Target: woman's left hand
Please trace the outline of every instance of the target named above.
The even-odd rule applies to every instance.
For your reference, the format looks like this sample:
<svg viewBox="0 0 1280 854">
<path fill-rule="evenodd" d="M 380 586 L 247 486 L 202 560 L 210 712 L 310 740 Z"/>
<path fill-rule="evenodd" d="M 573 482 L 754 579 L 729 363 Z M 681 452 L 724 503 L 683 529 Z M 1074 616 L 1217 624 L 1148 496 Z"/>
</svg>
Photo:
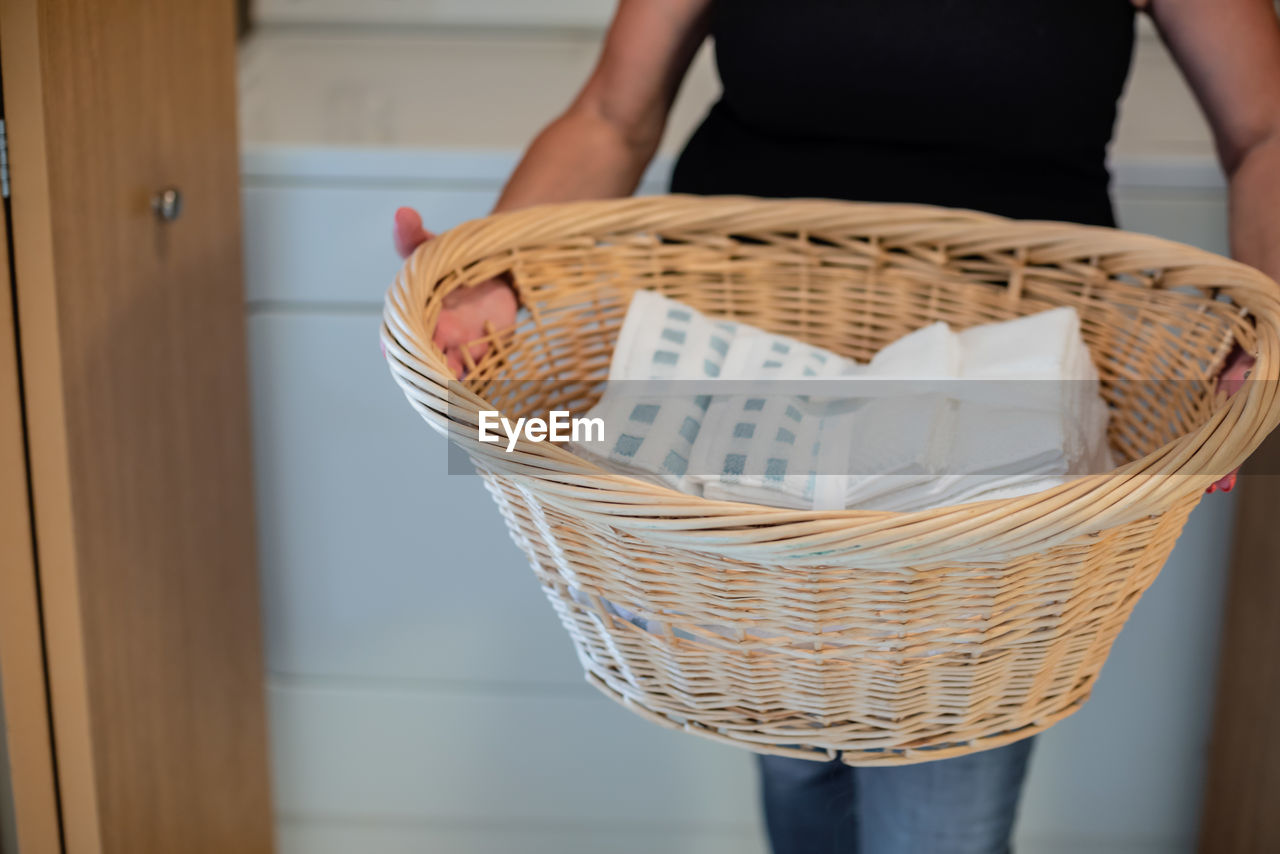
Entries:
<svg viewBox="0 0 1280 854">
<path fill-rule="evenodd" d="M 1237 348 L 1229 357 L 1223 371 L 1218 379 L 1218 388 L 1230 395 L 1236 393 L 1243 385 L 1255 363 L 1254 357 Z M 1237 469 L 1209 486 L 1206 490 L 1208 494 L 1216 491 L 1229 492 L 1234 487 L 1238 473 Z"/>
</svg>

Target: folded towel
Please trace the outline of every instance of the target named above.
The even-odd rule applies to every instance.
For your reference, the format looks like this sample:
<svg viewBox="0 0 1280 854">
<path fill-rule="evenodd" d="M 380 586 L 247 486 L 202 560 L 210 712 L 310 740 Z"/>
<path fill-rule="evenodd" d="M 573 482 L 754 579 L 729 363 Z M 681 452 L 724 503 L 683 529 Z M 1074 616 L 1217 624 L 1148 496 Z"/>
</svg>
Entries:
<svg viewBox="0 0 1280 854">
<path fill-rule="evenodd" d="M 859 371 L 861 367 L 856 361 L 842 357 L 829 350 L 752 327 L 739 324 L 735 326 L 736 331 L 723 364 L 723 376 L 727 378 L 746 378 L 766 380 L 792 380 L 829 378 Z"/>
<path fill-rule="evenodd" d="M 587 413 L 588 417 L 601 419 L 605 433 L 601 440 L 576 442 L 573 446 L 578 453 L 594 458 L 616 470 L 664 483 L 677 489 L 698 494 L 697 483 L 688 477 L 689 459 L 710 399 L 668 394 L 630 394 L 625 391 L 606 392 L 604 397 Z"/>
<path fill-rule="evenodd" d="M 718 377 L 731 343 L 740 325 L 729 321 L 714 321 L 691 308 L 651 291 L 639 290 L 633 296 L 616 343 L 610 367 L 609 380 L 660 380 L 673 379 L 692 380 Z"/>
<path fill-rule="evenodd" d="M 845 473 L 850 445 L 849 413 L 827 415 L 815 410 L 802 396 L 784 396 L 776 393 L 776 385 L 758 396 L 740 395 L 714 397 L 704 427 L 693 450 L 695 478 L 701 482 L 704 496 L 727 500 L 749 501 L 801 509 L 842 509 L 847 506 Z"/>
<path fill-rule="evenodd" d="M 944 323 L 938 322 L 914 331 L 884 347 L 872 357 L 866 375 L 883 380 L 951 379 L 959 375 L 963 361 L 959 337 Z"/>
<path fill-rule="evenodd" d="M 989 402 L 1021 409 L 1043 409 L 1047 411 L 1081 414 L 1086 400 L 1097 396 L 1097 375 L 1090 355 L 1082 340 L 1078 314 L 1074 309 L 1064 307 L 1005 321 L 980 325 L 963 330 L 957 336 L 961 351 L 960 377 L 977 385 L 968 395 L 982 395 Z"/>
<path fill-rule="evenodd" d="M 974 378 L 1035 379 L 1059 379 L 1072 357 L 1082 349 L 1078 315 L 1074 309 L 1063 307 L 1004 321 L 979 325 L 960 331 L 957 336 L 961 353 L 960 368 L 962 376 Z"/>
<path fill-rule="evenodd" d="M 946 397 L 937 393 L 869 399 L 857 410 L 847 441 L 852 445 L 845 506 L 875 509 L 873 504 L 887 497 L 925 488 L 936 479 L 937 461 L 946 450 L 938 445 L 949 437 L 954 407 Z"/>
<path fill-rule="evenodd" d="M 719 376 L 731 344 L 738 331 L 738 323 L 711 320 L 695 310 L 652 291 L 639 290 L 634 293 L 616 343 L 604 396 L 586 415 L 601 419 L 605 427 L 603 440 L 575 444 L 575 450 L 625 473 L 656 480 L 683 491 L 698 492 L 697 485 L 686 477 L 690 453 L 711 398 L 665 392 L 649 394 L 643 382 L 629 383 L 625 381 L 700 380 Z"/>
<path fill-rule="evenodd" d="M 859 504 L 865 509 L 911 511 L 991 497 L 996 493 L 1005 495 L 1020 494 L 1016 490 L 1035 491 L 1059 484 L 1069 468 L 1063 450 L 1063 426 L 1057 414 L 1034 410 L 994 408 L 982 403 L 950 400 L 948 404 L 949 423 L 938 432 L 939 451 L 929 477 L 907 485 L 894 493 L 875 497 Z"/>
<path fill-rule="evenodd" d="M 848 433 L 836 419 L 829 418 L 804 394 L 783 394 L 784 387 L 802 391 L 805 380 L 829 379 L 857 371 L 861 366 L 828 350 L 743 325 L 734 338 L 724 363 L 723 378 L 750 379 L 759 390 L 735 388 L 734 395 L 714 395 L 691 453 L 690 468 L 707 497 L 770 504 L 801 509 L 841 509 L 846 506 L 843 473 Z"/>
<path fill-rule="evenodd" d="M 951 407 L 944 392 L 959 372 L 961 355 L 956 336 L 945 323 L 935 323 L 905 335 L 878 351 L 858 377 L 862 382 L 850 383 L 849 399 L 855 407 L 847 440 L 851 444 L 845 507 L 868 507 L 873 503 L 902 492 L 923 488 L 932 481 L 936 462 L 943 449 L 937 446 L 950 429 Z"/>
</svg>

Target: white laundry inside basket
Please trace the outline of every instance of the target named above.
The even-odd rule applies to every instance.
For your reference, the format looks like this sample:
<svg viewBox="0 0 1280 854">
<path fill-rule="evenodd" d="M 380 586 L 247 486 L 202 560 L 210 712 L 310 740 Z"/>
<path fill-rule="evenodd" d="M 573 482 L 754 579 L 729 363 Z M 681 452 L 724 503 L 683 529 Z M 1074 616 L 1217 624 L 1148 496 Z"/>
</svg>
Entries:
<svg viewBox="0 0 1280 854">
<path fill-rule="evenodd" d="M 813 345 L 736 322 L 716 320 L 651 291 L 638 291 L 630 304 L 611 363 L 609 388 L 588 415 L 604 421 L 605 441 L 575 444 L 575 450 L 618 472 L 654 479 L 695 495 L 797 509 L 921 510 L 965 501 L 1025 494 L 1063 483 L 1068 477 L 1110 467 L 1105 437 L 1108 414 L 1074 308 L 1062 308 L 955 332 L 942 322 L 923 327 L 887 345 L 865 365 Z M 698 380 L 706 394 L 665 393 L 646 381 Z M 629 393 L 613 391 L 614 384 L 629 386 Z"/>
</svg>

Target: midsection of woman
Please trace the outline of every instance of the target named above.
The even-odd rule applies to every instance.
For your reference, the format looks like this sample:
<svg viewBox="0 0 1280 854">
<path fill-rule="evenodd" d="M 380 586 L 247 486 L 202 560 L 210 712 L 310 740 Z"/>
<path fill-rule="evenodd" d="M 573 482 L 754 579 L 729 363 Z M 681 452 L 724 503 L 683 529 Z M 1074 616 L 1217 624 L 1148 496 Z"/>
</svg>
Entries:
<svg viewBox="0 0 1280 854">
<path fill-rule="evenodd" d="M 977 209 L 1015 217 L 1114 225 L 1105 159 L 1132 54 L 1135 14 L 1130 0 L 758 0 L 716 0 L 711 11 L 710 29 L 724 91 L 677 161 L 670 188 L 678 192 L 928 203 Z"/>
</svg>

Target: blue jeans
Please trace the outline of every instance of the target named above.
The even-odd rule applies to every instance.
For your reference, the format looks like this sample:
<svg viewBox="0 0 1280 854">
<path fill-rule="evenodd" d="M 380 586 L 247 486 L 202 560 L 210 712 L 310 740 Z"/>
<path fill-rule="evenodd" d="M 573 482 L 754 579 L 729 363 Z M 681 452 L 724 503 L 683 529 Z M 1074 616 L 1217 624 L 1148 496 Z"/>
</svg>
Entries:
<svg viewBox="0 0 1280 854">
<path fill-rule="evenodd" d="M 840 763 L 758 755 L 766 823 L 773 854 L 1009 854 L 1011 832 L 1033 739 L 1029 738 L 979 753 L 911 765 L 855 768 Z"/>
</svg>

